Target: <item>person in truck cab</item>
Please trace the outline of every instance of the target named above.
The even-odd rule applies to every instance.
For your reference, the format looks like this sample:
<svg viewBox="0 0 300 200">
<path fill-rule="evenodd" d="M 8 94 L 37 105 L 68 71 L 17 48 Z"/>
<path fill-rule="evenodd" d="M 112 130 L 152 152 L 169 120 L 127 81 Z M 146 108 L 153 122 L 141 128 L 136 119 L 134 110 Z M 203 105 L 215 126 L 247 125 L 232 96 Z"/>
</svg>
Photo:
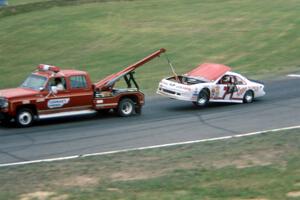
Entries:
<svg viewBox="0 0 300 200">
<path fill-rule="evenodd" d="M 65 88 L 62 82 L 61 78 L 55 78 L 55 86 L 56 86 L 58 91 L 60 91 L 65 90 Z"/>
<path fill-rule="evenodd" d="M 55 78 L 51 78 L 49 82 L 48 89 L 50 91 L 52 86 L 55 86 L 57 91 L 62 91 L 66 89 L 65 85 L 65 81 L 61 78 L 57 77 Z"/>
</svg>

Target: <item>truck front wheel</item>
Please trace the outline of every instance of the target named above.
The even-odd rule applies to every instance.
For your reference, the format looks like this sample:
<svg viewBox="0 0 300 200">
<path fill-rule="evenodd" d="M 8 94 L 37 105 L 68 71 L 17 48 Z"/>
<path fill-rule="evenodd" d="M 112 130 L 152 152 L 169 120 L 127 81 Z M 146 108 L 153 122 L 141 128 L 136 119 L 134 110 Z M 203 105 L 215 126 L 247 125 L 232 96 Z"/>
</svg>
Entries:
<svg viewBox="0 0 300 200">
<path fill-rule="evenodd" d="M 135 106 L 133 101 L 132 100 L 128 98 L 126 98 L 122 99 L 119 103 L 118 110 L 118 114 L 123 117 L 126 117 L 132 115 L 134 111 Z"/>
<path fill-rule="evenodd" d="M 32 110 L 31 110 L 27 108 L 24 108 L 20 109 L 17 113 L 16 118 L 16 122 L 19 127 L 28 127 L 32 125 L 34 120 L 34 116 Z"/>
</svg>

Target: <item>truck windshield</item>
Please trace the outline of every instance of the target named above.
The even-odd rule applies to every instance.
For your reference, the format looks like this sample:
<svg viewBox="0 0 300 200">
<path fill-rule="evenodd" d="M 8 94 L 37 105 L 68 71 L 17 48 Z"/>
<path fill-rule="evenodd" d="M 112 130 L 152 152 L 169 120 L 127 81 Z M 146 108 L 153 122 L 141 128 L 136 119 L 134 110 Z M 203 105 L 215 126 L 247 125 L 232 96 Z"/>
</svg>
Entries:
<svg viewBox="0 0 300 200">
<path fill-rule="evenodd" d="M 38 90 L 41 88 L 45 87 L 45 86 L 47 79 L 46 77 L 35 75 L 31 74 L 33 75 L 31 75 L 25 80 L 21 86 L 23 88 L 27 88 L 31 89 Z"/>
</svg>

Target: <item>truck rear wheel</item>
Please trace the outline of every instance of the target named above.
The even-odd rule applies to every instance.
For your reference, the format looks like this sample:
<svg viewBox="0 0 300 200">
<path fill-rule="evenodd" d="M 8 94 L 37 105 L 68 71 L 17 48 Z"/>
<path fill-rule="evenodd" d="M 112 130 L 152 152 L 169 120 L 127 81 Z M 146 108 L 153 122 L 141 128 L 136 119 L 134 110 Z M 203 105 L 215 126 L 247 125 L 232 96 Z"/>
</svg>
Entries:
<svg viewBox="0 0 300 200">
<path fill-rule="evenodd" d="M 128 98 L 126 98 L 122 99 L 119 103 L 118 110 L 118 114 L 123 117 L 126 117 L 132 115 L 134 111 L 135 106 L 133 101 L 132 100 Z"/>
<path fill-rule="evenodd" d="M 16 118 L 17 119 L 15 119 L 18 126 L 21 127 L 28 127 L 32 125 L 34 120 L 34 115 L 31 109 L 25 108 L 20 109 L 17 113 Z"/>
</svg>

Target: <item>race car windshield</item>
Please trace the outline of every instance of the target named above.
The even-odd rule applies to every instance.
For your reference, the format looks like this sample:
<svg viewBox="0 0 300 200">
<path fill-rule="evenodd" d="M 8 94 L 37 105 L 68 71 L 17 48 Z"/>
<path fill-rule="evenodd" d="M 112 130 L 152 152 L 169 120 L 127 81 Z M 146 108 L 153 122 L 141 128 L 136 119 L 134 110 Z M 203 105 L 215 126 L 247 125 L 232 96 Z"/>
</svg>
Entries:
<svg viewBox="0 0 300 200">
<path fill-rule="evenodd" d="M 23 83 L 21 86 L 23 88 L 27 88 L 35 90 L 39 90 L 39 89 L 44 87 L 46 83 L 47 79 L 46 77 L 35 75 L 30 75 Z"/>
<path fill-rule="evenodd" d="M 188 77 L 187 76 L 183 76 L 183 80 L 189 84 L 193 84 L 204 83 L 207 82 L 198 78 Z"/>
<path fill-rule="evenodd" d="M 201 83 L 203 83 L 207 82 L 207 81 L 199 79 L 197 76 L 197 78 L 185 76 L 179 76 L 177 77 L 173 76 L 167 79 L 168 80 L 175 82 L 178 82 L 183 84 L 190 85 Z"/>
</svg>

